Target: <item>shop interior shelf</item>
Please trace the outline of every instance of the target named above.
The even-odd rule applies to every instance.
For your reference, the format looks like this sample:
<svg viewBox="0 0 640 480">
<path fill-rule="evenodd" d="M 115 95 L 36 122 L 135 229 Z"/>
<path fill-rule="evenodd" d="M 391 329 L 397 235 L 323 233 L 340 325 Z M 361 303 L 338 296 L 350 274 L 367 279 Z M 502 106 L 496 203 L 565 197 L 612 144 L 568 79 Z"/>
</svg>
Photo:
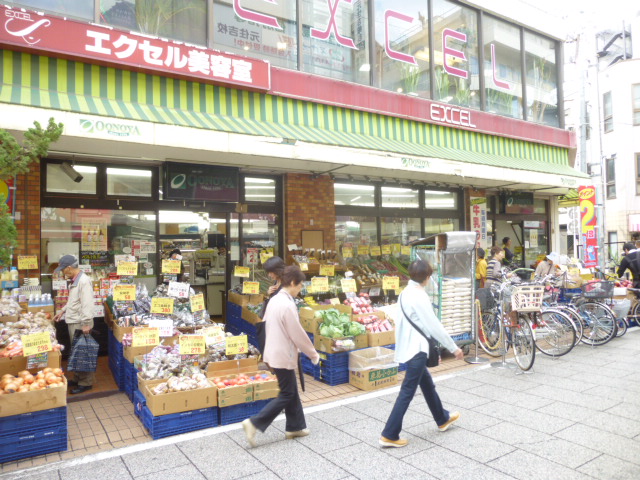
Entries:
<svg viewBox="0 0 640 480">
<path fill-rule="evenodd" d="M 57 408 L 39 411 L 4 417 L 0 417 L 0 443 L 2 443 L 4 438 L 21 434 L 63 427 L 67 426 L 67 406 Z"/>
<path fill-rule="evenodd" d="M 239 422 L 260 412 L 261 409 L 271 400 L 262 400 L 253 402 L 240 404 L 227 407 L 219 407 L 219 425 L 226 425 Z"/>
<path fill-rule="evenodd" d="M 25 433 L 3 436 L 0 439 L 0 463 L 61 451 L 67 450 L 67 426 L 65 417 L 64 425 L 53 428 L 48 428 L 32 433 Z"/>
<path fill-rule="evenodd" d="M 153 416 L 151 412 L 147 406 L 143 406 L 141 410 L 141 419 L 143 424 L 152 436 L 154 440 L 165 437 L 207 428 L 218 426 L 217 408 L 208 408 L 159 416 Z"/>
</svg>

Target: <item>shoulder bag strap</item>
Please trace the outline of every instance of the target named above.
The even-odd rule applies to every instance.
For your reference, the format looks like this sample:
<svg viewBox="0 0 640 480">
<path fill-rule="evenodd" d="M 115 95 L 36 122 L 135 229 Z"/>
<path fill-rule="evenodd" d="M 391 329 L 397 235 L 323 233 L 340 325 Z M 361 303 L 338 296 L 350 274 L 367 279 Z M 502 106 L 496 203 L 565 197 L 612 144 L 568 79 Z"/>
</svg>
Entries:
<svg viewBox="0 0 640 480">
<path fill-rule="evenodd" d="M 428 335 L 419 328 L 410 318 L 403 309 L 400 298 L 399 297 L 398 305 L 399 304 L 401 309 L 404 316 L 413 327 L 428 341 L 432 340 L 431 339 Z"/>
</svg>

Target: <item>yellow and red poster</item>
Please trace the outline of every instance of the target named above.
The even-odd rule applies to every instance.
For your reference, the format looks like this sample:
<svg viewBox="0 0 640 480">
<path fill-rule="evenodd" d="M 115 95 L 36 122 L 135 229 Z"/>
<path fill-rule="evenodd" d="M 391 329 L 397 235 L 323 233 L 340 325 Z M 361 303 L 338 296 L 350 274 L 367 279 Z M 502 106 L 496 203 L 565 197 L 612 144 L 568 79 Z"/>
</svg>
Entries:
<svg viewBox="0 0 640 480">
<path fill-rule="evenodd" d="M 598 265 L 598 242 L 596 229 L 597 219 L 595 209 L 596 204 L 595 187 L 591 186 L 579 186 L 578 193 L 581 218 L 581 243 L 584 249 L 584 254 L 583 263 L 585 268 L 594 267 Z"/>
</svg>

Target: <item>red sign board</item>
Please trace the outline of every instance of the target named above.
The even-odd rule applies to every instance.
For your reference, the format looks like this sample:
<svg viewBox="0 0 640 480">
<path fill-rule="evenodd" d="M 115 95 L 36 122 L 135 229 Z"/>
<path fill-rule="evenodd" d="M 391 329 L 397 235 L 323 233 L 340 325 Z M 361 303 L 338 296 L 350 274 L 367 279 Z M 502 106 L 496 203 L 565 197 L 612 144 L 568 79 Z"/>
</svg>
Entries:
<svg viewBox="0 0 640 480">
<path fill-rule="evenodd" d="M 578 189 L 578 195 L 580 203 L 581 221 L 581 242 L 584 247 L 584 254 L 583 263 L 586 268 L 594 267 L 598 265 L 598 242 L 596 229 L 597 219 L 595 211 L 596 200 L 595 193 L 595 187 L 591 186 L 580 186 Z"/>
<path fill-rule="evenodd" d="M 232 54 L 153 37 L 77 21 L 4 6 L 0 6 L 0 43 L 14 46 L 20 49 L 45 53 L 54 52 L 68 56 L 121 66 L 133 67 L 161 74 L 177 75 L 264 90 L 270 90 L 270 63 L 263 60 L 247 58 Z"/>
</svg>

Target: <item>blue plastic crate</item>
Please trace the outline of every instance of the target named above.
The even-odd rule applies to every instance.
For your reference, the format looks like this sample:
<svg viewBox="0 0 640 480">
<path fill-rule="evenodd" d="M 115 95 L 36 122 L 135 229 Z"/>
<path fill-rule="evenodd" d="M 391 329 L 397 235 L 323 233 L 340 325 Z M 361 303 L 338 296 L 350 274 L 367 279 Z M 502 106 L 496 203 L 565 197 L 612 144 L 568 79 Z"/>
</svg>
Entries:
<svg viewBox="0 0 640 480">
<path fill-rule="evenodd" d="M 227 318 L 234 316 L 241 317 L 242 309 L 242 307 L 232 302 L 227 302 L 227 308 L 226 310 Z"/>
<path fill-rule="evenodd" d="M 342 353 L 328 354 L 321 353 L 319 365 L 314 372 L 314 378 L 322 382 L 333 386 L 350 382 L 349 381 L 348 362 L 349 356 L 349 352 L 340 352 Z"/>
<path fill-rule="evenodd" d="M 146 399 L 140 390 L 136 388 L 133 393 L 133 399 L 132 401 L 134 409 L 134 414 L 140 418 L 142 410 L 146 405 Z"/>
<path fill-rule="evenodd" d="M 61 451 L 67 450 L 67 426 L 66 421 L 64 425 L 52 428 L 47 428 L 34 432 L 2 436 L 0 439 L 0 463 Z"/>
<path fill-rule="evenodd" d="M 472 340 L 471 335 L 471 333 L 463 333 L 465 334 L 456 335 L 451 337 L 454 341 L 455 342 L 467 342 Z"/>
<path fill-rule="evenodd" d="M 133 401 L 133 393 L 137 388 L 137 371 L 132 363 L 131 363 L 125 359 L 123 362 L 123 389 L 126 394 L 131 401 Z"/>
<path fill-rule="evenodd" d="M 303 372 L 307 374 L 311 375 L 315 377 L 317 375 L 317 371 L 320 367 L 318 365 L 314 365 L 309 358 L 303 353 L 301 353 L 301 361 Z"/>
<path fill-rule="evenodd" d="M 208 408 L 159 416 L 154 416 L 146 405 L 142 407 L 140 417 L 144 426 L 149 432 L 154 440 L 165 437 L 217 426 L 218 422 L 216 408 Z"/>
<path fill-rule="evenodd" d="M 57 408 L 33 412 L 10 416 L 0 418 L 0 443 L 2 443 L 4 438 L 17 435 L 18 434 L 23 435 L 35 431 L 39 431 L 67 426 L 67 406 Z"/>
<path fill-rule="evenodd" d="M 219 414 L 219 425 L 226 425 L 240 422 L 243 420 L 259 413 L 265 405 L 269 403 L 270 399 L 240 404 L 227 407 L 222 407 L 218 408 Z"/>
</svg>

